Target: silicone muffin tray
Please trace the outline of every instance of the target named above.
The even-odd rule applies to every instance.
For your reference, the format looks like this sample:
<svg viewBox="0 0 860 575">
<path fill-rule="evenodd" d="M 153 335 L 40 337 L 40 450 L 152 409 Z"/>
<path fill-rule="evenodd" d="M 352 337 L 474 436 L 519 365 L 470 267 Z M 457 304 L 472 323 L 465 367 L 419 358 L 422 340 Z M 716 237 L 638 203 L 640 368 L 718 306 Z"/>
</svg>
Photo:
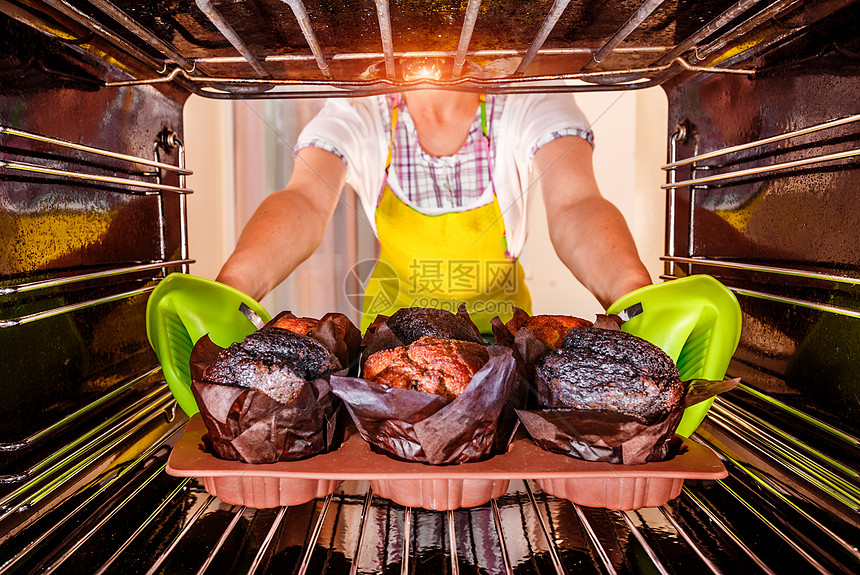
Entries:
<svg viewBox="0 0 860 575">
<path fill-rule="evenodd" d="M 404 506 L 440 510 L 479 506 L 505 493 L 511 479 L 533 479 L 548 493 L 584 506 L 626 510 L 662 505 L 679 494 L 685 479 L 719 479 L 727 476 L 727 471 L 715 453 L 705 446 L 684 438 L 685 451 L 670 460 L 632 466 L 583 461 L 542 450 L 526 437 L 517 435 L 508 452 L 485 461 L 448 466 L 436 466 L 398 461 L 373 451 L 354 429 L 349 429 L 347 438 L 338 450 L 300 461 L 256 465 L 219 459 L 199 449 L 206 430 L 198 414 L 191 418 L 168 459 L 167 472 L 173 476 L 202 478 L 207 491 L 227 503 L 262 508 L 301 504 L 334 492 L 343 480 L 368 480 L 375 494 Z"/>
</svg>

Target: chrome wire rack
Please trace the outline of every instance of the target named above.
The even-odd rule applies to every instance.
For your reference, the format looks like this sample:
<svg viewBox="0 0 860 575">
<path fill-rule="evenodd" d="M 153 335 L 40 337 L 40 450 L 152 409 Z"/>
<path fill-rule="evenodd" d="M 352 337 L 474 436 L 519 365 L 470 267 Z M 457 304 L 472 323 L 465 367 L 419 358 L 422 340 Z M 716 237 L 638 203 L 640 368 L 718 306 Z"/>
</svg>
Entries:
<svg viewBox="0 0 860 575">
<path fill-rule="evenodd" d="M 817 453 L 795 437 L 791 430 L 777 427 L 731 399 L 720 399 L 701 437 L 722 456 L 732 475 L 723 481 L 688 481 L 678 498 L 661 507 L 621 511 L 582 507 L 545 494 L 530 480 L 514 481 L 505 495 L 481 507 L 444 512 L 405 508 L 374 495 L 366 482 L 347 481 L 333 495 L 299 506 L 261 510 L 229 505 L 206 493 L 199 480 L 166 476 L 164 469 L 169 449 L 181 431 L 181 419 L 159 416 L 171 401 L 162 391 L 153 392 L 153 409 L 136 411 L 136 417 L 149 417 L 137 426 L 161 437 L 154 445 L 104 472 L 102 478 L 66 494 L 66 501 L 6 531 L 0 545 L 4 559 L 0 572 L 67 573 L 309 573 L 703 573 L 851 573 L 860 565 L 857 524 L 850 519 L 860 506 L 857 469 L 844 458 L 857 449 L 858 439 L 841 434 L 841 455 Z M 3 499 L 2 524 L 10 524 L 25 506 L 38 505 L 48 489 L 32 490 L 38 475 Z M 811 501 L 830 498 L 832 516 L 824 517 Z M 783 477 L 797 478 L 806 487 L 789 490 Z M 760 405 L 779 403 L 755 394 Z M 63 492 L 64 483 L 50 482 L 53 491 Z M 794 413 L 800 427 L 810 422 Z M 754 397 L 747 390 L 737 396 Z"/>
<path fill-rule="evenodd" d="M 193 93 L 212 98 L 274 98 L 369 95 L 430 86 L 489 92 L 630 90 L 651 87 L 688 73 L 754 74 L 754 69 L 737 67 L 802 34 L 806 28 L 846 4 L 830 1 L 821 6 L 798 0 L 750 0 L 697 2 L 691 7 L 663 0 L 624 3 L 615 10 L 597 12 L 582 0 L 558 0 L 522 4 L 436 1 L 391 3 L 387 0 L 376 0 L 373 9 L 338 2 L 290 0 L 235 2 L 206 0 L 148 7 L 133 1 L 87 0 L 42 0 L 16 10 L 13 16 L 57 37 L 79 51 L 120 62 L 123 71 L 103 80 L 105 86 L 174 83 Z M 443 77 L 405 81 L 400 72 L 401 62 L 427 57 L 444 61 Z"/>
</svg>

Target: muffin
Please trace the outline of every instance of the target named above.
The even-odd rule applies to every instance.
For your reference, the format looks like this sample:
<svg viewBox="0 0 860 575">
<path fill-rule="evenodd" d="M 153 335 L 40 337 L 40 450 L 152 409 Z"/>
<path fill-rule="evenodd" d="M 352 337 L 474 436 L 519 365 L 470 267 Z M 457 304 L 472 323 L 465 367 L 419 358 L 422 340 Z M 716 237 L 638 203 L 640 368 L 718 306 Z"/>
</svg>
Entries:
<svg viewBox="0 0 860 575">
<path fill-rule="evenodd" d="M 521 322 L 516 322 L 513 318 L 505 325 L 514 336 L 519 329 L 527 328 L 531 331 L 535 338 L 543 343 L 551 350 L 556 350 L 561 347 L 562 341 L 572 328 L 592 327 L 592 322 L 578 317 L 563 315 L 551 315 L 546 314 L 532 316 Z"/>
<path fill-rule="evenodd" d="M 489 356 L 485 346 L 472 342 L 424 336 L 407 346 L 402 346 L 377 352 L 369 357 L 364 365 L 364 378 L 377 384 L 451 397 L 459 397 L 469 384 L 473 376 L 487 363 Z"/>
<path fill-rule="evenodd" d="M 308 317 L 298 317 L 291 312 L 285 311 L 275 316 L 264 328 L 275 327 L 287 330 L 297 334 L 309 336 L 326 345 L 338 359 L 343 368 L 357 368 L 361 345 L 361 334 L 358 329 L 346 315 L 339 313 L 328 313 L 319 319 Z"/>
<path fill-rule="evenodd" d="M 461 315 L 457 315 L 445 310 L 429 308 L 410 307 L 400 309 L 387 319 L 386 324 L 391 331 L 403 344 L 408 345 L 425 336 L 466 341 L 483 344 L 483 340 L 478 331 L 468 319 Z"/>
<path fill-rule="evenodd" d="M 203 450 L 219 458 L 257 464 L 300 460 L 335 449 L 342 439 L 343 427 L 338 416 L 341 402 L 331 392 L 330 378 L 334 375 L 346 375 L 347 371 L 339 359 L 335 348 L 344 342 L 334 337 L 335 327 L 327 320 L 311 337 L 276 327 L 264 327 L 225 349 L 213 343 L 207 335 L 200 338 L 192 350 L 189 364 L 192 380 L 192 391 L 207 432 L 202 439 Z"/>
<path fill-rule="evenodd" d="M 642 339 L 619 330 L 608 330 L 596 328 L 581 328 L 570 331 L 564 339 L 561 348 L 544 356 L 535 365 L 536 376 L 542 381 L 539 387 L 539 402 L 545 407 L 565 407 L 582 410 L 599 410 L 620 413 L 634 418 L 644 424 L 650 424 L 663 418 L 679 406 L 686 389 L 671 358 L 658 347 Z"/>
<path fill-rule="evenodd" d="M 215 361 L 204 370 L 203 381 L 217 384 L 255 389 L 282 403 L 288 403 L 294 399 L 303 385 L 325 374 L 342 369 L 339 360 L 319 342 L 312 338 L 277 327 L 266 327 L 249 335 L 241 342 L 232 344 L 220 353 Z"/>
</svg>

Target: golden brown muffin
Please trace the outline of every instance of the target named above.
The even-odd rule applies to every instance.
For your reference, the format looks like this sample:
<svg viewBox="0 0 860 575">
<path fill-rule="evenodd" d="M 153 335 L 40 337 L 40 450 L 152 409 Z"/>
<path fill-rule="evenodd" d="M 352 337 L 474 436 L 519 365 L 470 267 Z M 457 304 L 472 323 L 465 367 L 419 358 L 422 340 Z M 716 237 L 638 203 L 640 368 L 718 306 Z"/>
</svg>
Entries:
<svg viewBox="0 0 860 575">
<path fill-rule="evenodd" d="M 308 335 L 312 330 L 320 325 L 321 321 L 315 318 L 301 317 L 280 317 L 271 323 L 271 327 L 276 327 L 288 330 L 301 335 Z"/>
<path fill-rule="evenodd" d="M 474 375 L 489 359 L 488 350 L 482 345 L 470 342 L 425 336 L 409 345 L 380 351 L 370 356 L 364 364 L 364 378 L 382 385 L 446 396 L 458 397 L 466 388 Z"/>
<path fill-rule="evenodd" d="M 530 329 L 535 338 L 543 343 L 552 350 L 556 350 L 560 348 L 565 337 L 571 328 L 592 327 L 592 322 L 572 316 L 558 315 L 535 315 L 526 320 L 519 328 L 525 327 Z"/>
</svg>

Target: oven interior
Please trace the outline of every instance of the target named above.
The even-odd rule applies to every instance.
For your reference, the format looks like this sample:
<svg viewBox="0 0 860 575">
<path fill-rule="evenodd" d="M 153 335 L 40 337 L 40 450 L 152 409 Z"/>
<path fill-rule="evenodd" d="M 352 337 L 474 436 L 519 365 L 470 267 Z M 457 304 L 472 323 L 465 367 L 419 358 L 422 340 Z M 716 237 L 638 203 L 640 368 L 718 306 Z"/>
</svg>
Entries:
<svg viewBox="0 0 860 575">
<path fill-rule="evenodd" d="M 857 191 L 860 144 L 860 5 L 850 0 L 461 1 L 161 0 L 0 0 L 0 379 L 0 573 L 703 573 L 856 573 L 860 568 L 858 445 L 860 394 L 860 196 Z M 353 97 L 416 88 L 402 79 L 401 65 L 428 56 L 443 60 L 443 77 L 424 84 L 485 93 L 623 91 L 661 85 L 668 95 L 664 280 L 700 273 L 714 275 L 736 294 L 744 314 L 741 341 L 727 375 L 743 380 L 738 389 L 718 399 L 694 437 L 717 452 L 731 474 L 722 481 L 687 481 L 680 496 L 660 508 L 620 511 L 583 507 L 546 495 L 528 478 L 513 482 L 507 494 L 482 507 L 446 512 L 404 508 L 372 494 L 366 482 L 347 482 L 333 495 L 304 505 L 261 510 L 232 506 L 206 494 L 201 481 L 167 476 L 164 463 L 187 418 L 173 401 L 146 338 L 144 314 L 148 295 L 169 272 L 188 271 L 194 256 L 187 237 L 182 105 L 189 94 L 218 99 Z"/>
</svg>

